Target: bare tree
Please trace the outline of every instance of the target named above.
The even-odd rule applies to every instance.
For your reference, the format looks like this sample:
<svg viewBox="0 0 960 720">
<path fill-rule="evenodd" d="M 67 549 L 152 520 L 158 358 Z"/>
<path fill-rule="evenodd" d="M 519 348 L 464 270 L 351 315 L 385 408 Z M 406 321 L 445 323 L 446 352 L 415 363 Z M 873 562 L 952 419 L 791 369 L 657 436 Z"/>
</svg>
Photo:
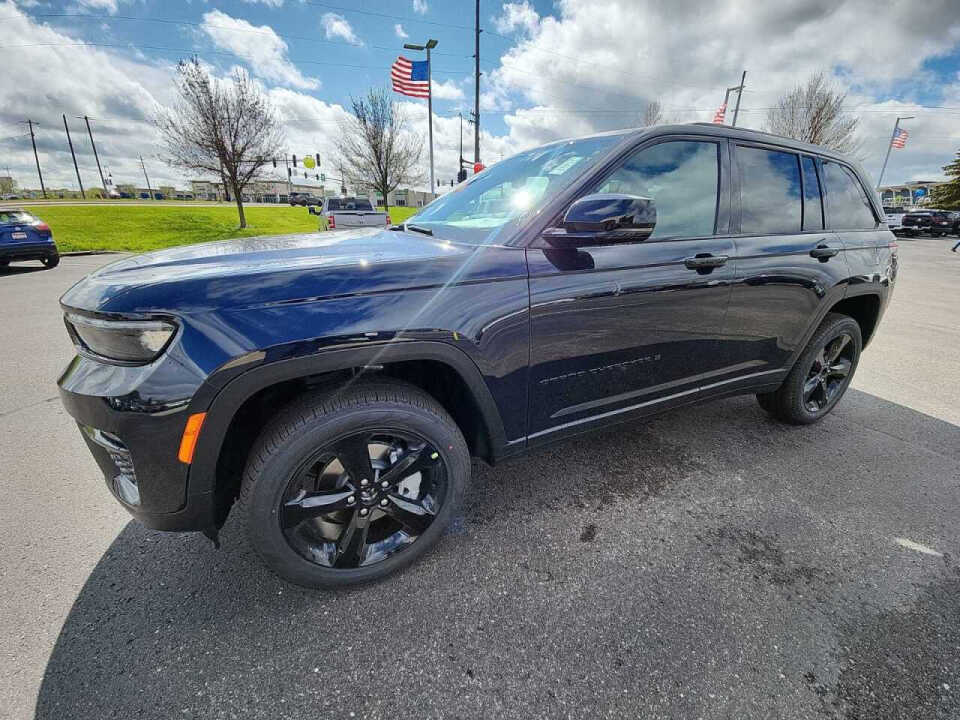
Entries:
<svg viewBox="0 0 960 720">
<path fill-rule="evenodd" d="M 847 96 L 832 86 L 821 72 L 811 76 L 803 85 L 799 85 L 779 99 L 776 106 L 768 111 L 765 128 L 769 132 L 823 146 L 847 153 L 854 153 L 859 147 L 857 131 L 860 120 L 845 113 L 842 107 Z"/>
<path fill-rule="evenodd" d="M 243 70 L 235 70 L 229 80 L 215 80 L 195 58 L 178 64 L 175 81 L 177 98 L 172 107 L 159 109 L 156 120 L 165 151 L 162 159 L 170 166 L 220 176 L 227 198 L 232 194 L 237 206 L 241 229 L 246 227 L 243 199 L 243 189 L 257 177 L 263 167 L 282 154 L 283 133 L 274 110 L 259 88 Z"/>
<path fill-rule="evenodd" d="M 388 194 L 402 185 L 423 181 L 423 172 L 419 166 L 423 144 L 423 138 L 408 131 L 406 117 L 385 91 L 371 89 L 365 97 L 351 99 L 351 117 L 342 124 L 337 149 L 346 166 L 346 172 L 351 185 L 362 191 L 374 190 L 382 196 L 386 205 Z"/>
<path fill-rule="evenodd" d="M 664 122 L 663 110 L 661 102 L 657 99 L 649 102 L 644 112 L 642 119 L 642 127 L 647 127 L 660 124 Z"/>
</svg>

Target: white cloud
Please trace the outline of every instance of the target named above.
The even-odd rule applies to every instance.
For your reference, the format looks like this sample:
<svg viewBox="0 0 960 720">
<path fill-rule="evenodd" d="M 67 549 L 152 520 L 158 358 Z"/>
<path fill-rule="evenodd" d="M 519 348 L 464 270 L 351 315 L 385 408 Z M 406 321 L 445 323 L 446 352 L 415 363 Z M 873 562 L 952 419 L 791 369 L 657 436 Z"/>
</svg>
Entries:
<svg viewBox="0 0 960 720">
<path fill-rule="evenodd" d="M 413 0 L 413 10 L 417 13 L 422 14 L 426 14 L 429 8 L 427 0 Z"/>
<path fill-rule="evenodd" d="M 448 80 L 441 83 L 432 79 L 431 91 L 434 99 L 455 100 L 464 98 L 464 91 L 452 80 Z"/>
<path fill-rule="evenodd" d="M 327 39 L 340 38 L 353 45 L 362 46 L 363 42 L 358 38 L 348 20 L 342 16 L 332 12 L 327 12 L 321 18 L 321 24 Z"/>
<path fill-rule="evenodd" d="M 394 29 L 396 36 L 402 39 L 405 39 L 409 37 L 408 33 L 403 28 L 402 24 L 398 23 L 394 25 Z"/>
<path fill-rule="evenodd" d="M 285 0 L 242 0 L 249 4 L 262 4 L 269 7 L 274 8 L 279 8 L 283 6 Z"/>
<path fill-rule="evenodd" d="M 304 76 L 287 57 L 288 46 L 269 25 L 255 26 L 245 20 L 231 16 L 218 10 L 213 10 L 204 14 L 201 29 L 218 47 L 234 53 L 246 61 L 255 75 L 273 83 L 306 89 L 317 89 L 321 83 L 315 78 Z"/>
<path fill-rule="evenodd" d="M 931 0 L 923 4 L 892 5 L 877 13 L 874 0 L 788 0 L 755 4 L 745 13 L 740 0 L 716 0 L 712 3 L 678 2 L 667 4 L 654 0 L 563 0 L 556 4 L 557 15 L 544 15 L 534 24 L 535 11 L 526 3 L 506 3 L 496 26 L 526 30 L 501 58 L 500 66 L 485 76 L 482 91 L 487 113 L 524 107 L 504 116 L 512 146 L 518 148 L 560 137 L 640 124 L 643 110 L 650 100 L 661 99 L 667 116 L 683 122 L 708 120 L 723 98 L 723 89 L 736 84 L 744 67 L 748 73 L 739 124 L 761 128 L 767 108 L 783 93 L 817 70 L 833 71 L 836 82 L 851 92 L 849 106 L 869 104 L 857 109 L 863 119 L 864 165 L 876 173 L 888 138 L 895 114 L 882 104 L 905 87 L 948 94 L 960 86 L 960 76 L 939 86 L 922 81 L 924 60 L 953 51 L 960 43 L 960 20 L 955 0 Z M 955 152 L 958 132 L 955 114 L 927 112 L 910 141 L 927 132 L 931 141 L 892 155 L 886 177 L 892 180 L 914 173 L 940 177 L 939 169 Z"/>
<path fill-rule="evenodd" d="M 537 30 L 540 18 L 533 6 L 526 0 L 520 3 L 505 3 L 502 7 L 502 14 L 493 20 L 498 33 L 509 33 L 519 28 L 531 34 Z"/>
<path fill-rule="evenodd" d="M 77 5 L 79 9 L 102 12 L 103 10 L 109 14 L 115 14 L 119 6 L 120 0 L 77 0 Z"/>
</svg>

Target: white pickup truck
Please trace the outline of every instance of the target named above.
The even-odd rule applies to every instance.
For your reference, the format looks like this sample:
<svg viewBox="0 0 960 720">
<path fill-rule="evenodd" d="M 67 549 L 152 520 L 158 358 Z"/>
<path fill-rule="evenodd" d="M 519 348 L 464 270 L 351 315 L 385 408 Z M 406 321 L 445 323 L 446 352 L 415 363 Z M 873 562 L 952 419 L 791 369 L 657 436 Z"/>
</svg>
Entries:
<svg viewBox="0 0 960 720">
<path fill-rule="evenodd" d="M 329 197 L 324 200 L 319 213 L 310 208 L 311 213 L 322 215 L 326 220 L 328 230 L 340 229 L 353 227 L 386 226 L 390 225 L 391 221 L 388 213 L 377 211 L 368 198 L 360 197 Z"/>
</svg>

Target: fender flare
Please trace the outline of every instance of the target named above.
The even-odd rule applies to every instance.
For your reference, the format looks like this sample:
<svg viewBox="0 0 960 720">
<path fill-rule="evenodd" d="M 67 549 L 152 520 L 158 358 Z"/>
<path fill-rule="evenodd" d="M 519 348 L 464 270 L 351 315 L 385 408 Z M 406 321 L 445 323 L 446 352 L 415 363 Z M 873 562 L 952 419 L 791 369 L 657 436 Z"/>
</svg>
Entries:
<svg viewBox="0 0 960 720">
<path fill-rule="evenodd" d="M 465 382 L 479 408 L 490 435 L 490 442 L 495 454 L 507 445 L 502 419 L 488 387 L 474 361 L 463 351 L 443 342 L 410 340 L 326 350 L 316 354 L 271 362 L 254 367 L 229 380 L 216 394 L 206 410 L 207 415 L 202 428 L 188 476 L 188 494 L 210 493 L 216 486 L 217 465 L 225 437 L 235 415 L 241 406 L 257 392 L 277 383 L 339 370 L 401 361 L 428 360 L 441 362 L 451 367 Z"/>
</svg>

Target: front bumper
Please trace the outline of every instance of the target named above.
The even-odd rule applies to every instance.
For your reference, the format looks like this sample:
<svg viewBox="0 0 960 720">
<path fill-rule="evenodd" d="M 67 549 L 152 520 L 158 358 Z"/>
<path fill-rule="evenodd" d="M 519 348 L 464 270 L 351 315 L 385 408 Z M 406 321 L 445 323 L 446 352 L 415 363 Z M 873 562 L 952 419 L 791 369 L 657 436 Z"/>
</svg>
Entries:
<svg viewBox="0 0 960 720">
<path fill-rule="evenodd" d="M 58 252 L 56 245 L 52 242 L 46 243 L 0 244 L 0 260 L 5 261 L 34 260 L 57 256 Z"/>
<path fill-rule="evenodd" d="M 205 530 L 217 524 L 213 492 L 190 493 L 188 483 L 189 466 L 177 460 L 179 445 L 189 413 L 189 400 L 161 401 L 154 389 L 158 383 L 166 383 L 163 360 L 153 366 L 123 367 L 106 365 L 78 355 L 65 370 L 59 381 L 61 399 L 66 410 L 77 422 L 81 433 L 101 471 L 108 489 L 124 508 L 147 527 L 160 530 Z"/>
</svg>

